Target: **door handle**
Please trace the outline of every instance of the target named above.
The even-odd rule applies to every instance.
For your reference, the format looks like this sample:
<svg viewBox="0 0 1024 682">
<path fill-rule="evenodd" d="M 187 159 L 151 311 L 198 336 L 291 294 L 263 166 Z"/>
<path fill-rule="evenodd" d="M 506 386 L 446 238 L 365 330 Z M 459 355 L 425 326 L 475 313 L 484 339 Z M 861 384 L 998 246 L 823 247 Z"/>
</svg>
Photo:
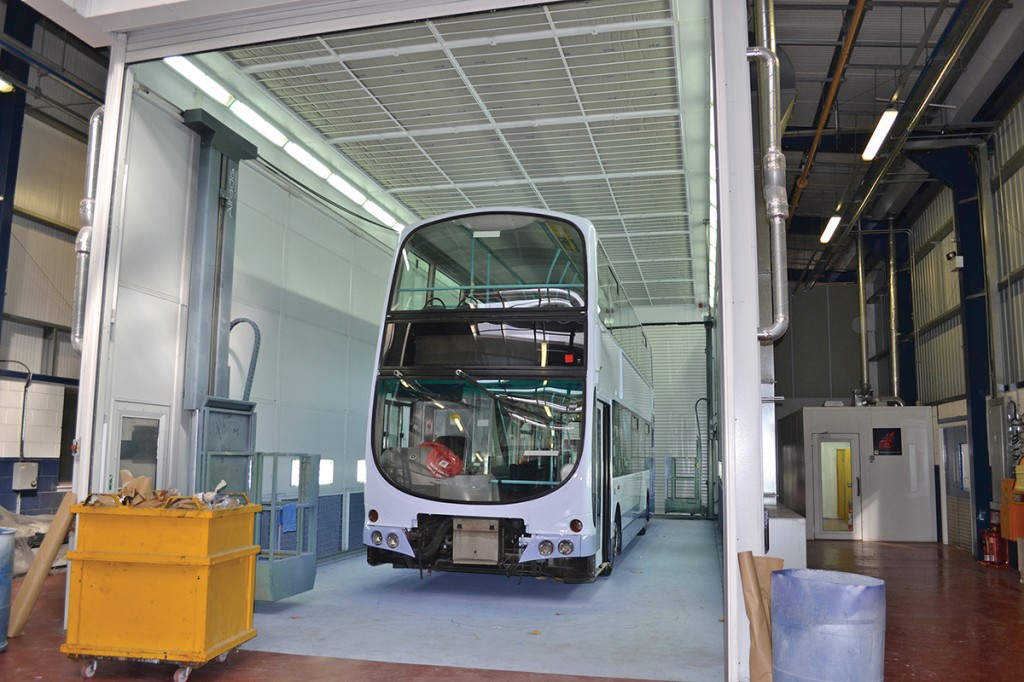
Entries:
<svg viewBox="0 0 1024 682">
<path fill-rule="evenodd" d="M 857 488 L 857 492 L 856 493 L 857 497 L 861 497 L 861 481 L 860 476 L 856 477 Z"/>
</svg>

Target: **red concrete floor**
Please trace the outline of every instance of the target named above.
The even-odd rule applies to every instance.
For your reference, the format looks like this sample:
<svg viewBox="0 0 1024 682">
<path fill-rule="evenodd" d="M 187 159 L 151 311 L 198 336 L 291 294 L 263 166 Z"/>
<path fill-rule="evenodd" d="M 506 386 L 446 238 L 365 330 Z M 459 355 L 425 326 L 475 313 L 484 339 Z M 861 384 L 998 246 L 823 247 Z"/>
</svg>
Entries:
<svg viewBox="0 0 1024 682">
<path fill-rule="evenodd" d="M 1024 679 L 1020 664 L 1024 632 L 1024 589 L 1016 570 L 986 567 L 961 550 L 929 543 L 815 541 L 807 544 L 809 567 L 855 572 L 886 580 L 886 681 L 920 680 L 995 681 Z M 193 672 L 191 682 L 227 682 L 269 680 L 312 682 L 346 680 L 445 680 L 451 682 L 488 681 L 606 682 L 611 679 L 386 663 L 268 653 L 244 650 L 233 652 L 223 664 L 214 662 Z M 80 679 L 81 663 L 59 653 L 58 648 L 65 638 L 62 629 L 65 575 L 50 575 L 23 636 L 10 639 L 7 653 L 0 654 L 0 682 L 38 680 L 43 682 Z M 120 682 L 130 680 L 170 680 L 175 669 L 172 665 L 102 660 L 95 679 L 99 682 Z M 14 591 L 19 589 L 21 580 L 15 580 Z"/>
<path fill-rule="evenodd" d="M 989 567 L 974 560 L 970 554 L 951 547 L 929 543 L 816 541 L 808 543 L 808 567 L 859 573 L 883 579 L 886 583 L 885 681 L 892 682 L 911 680 L 1001 681 L 1024 679 L 1024 588 L 1015 569 Z"/>
<path fill-rule="evenodd" d="M 241 650 L 231 653 L 224 663 L 212 662 L 192 672 L 188 682 L 232 682 L 265 680 L 279 682 L 402 681 L 443 680 L 447 682 L 484 682 L 498 680 L 512 682 L 608 682 L 615 679 L 568 675 L 556 675 L 405 664 L 395 664 L 335 658 L 291 655 Z M 58 648 L 64 642 L 63 621 L 65 574 L 59 573 L 48 577 L 23 636 L 8 639 L 8 650 L 0 655 L 0 682 L 42 682 L 80 680 L 84 661 L 75 661 L 60 653 Z M 141 680 L 171 680 L 176 669 L 174 665 L 125 661 L 105 660 L 100 662 L 94 678 L 95 682 L 121 682 Z M 16 595 L 23 580 L 17 578 L 13 588 Z"/>
</svg>

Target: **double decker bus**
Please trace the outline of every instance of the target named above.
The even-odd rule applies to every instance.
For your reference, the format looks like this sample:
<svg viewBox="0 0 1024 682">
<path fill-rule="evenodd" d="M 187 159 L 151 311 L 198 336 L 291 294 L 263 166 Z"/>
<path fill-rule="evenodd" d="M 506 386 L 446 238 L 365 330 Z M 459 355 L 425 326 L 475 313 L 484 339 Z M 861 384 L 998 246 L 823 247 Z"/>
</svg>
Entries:
<svg viewBox="0 0 1024 682">
<path fill-rule="evenodd" d="M 595 229 L 587 219 L 543 210 L 502 208 L 461 211 L 422 221 L 405 229 L 400 237 L 378 351 L 367 451 L 364 540 L 369 564 L 435 570 L 546 576 L 582 583 L 611 572 L 624 545 L 645 531 L 652 509 L 654 414 L 650 351 L 642 330 L 599 246 Z"/>
</svg>

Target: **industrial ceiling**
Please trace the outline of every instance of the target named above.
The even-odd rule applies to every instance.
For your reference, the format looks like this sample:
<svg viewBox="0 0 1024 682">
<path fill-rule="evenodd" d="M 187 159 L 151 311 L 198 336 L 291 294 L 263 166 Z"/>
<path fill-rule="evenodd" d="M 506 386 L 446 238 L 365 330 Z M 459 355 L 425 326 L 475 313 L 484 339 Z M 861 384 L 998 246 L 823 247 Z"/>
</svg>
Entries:
<svg viewBox="0 0 1024 682">
<path fill-rule="evenodd" d="M 315 137 L 351 161 L 405 210 L 404 222 L 456 209 L 492 205 L 536 206 L 582 215 L 593 221 L 627 293 L 637 306 L 680 312 L 708 298 L 708 222 L 713 201 L 710 191 L 710 59 L 708 3 L 691 0 L 592 0 L 588 2 L 492 3 L 498 10 L 480 13 L 481 3 L 448 3 L 467 13 L 408 21 L 391 18 L 386 26 L 311 34 L 222 49 L 223 55 L 268 98 L 299 116 Z M 967 137 L 983 139 L 1020 85 L 1024 3 L 938 0 L 780 0 L 774 3 L 775 41 L 783 63 L 785 106 L 790 106 L 783 146 L 788 164 L 790 281 L 796 286 L 850 278 L 849 233 L 903 211 L 935 186 L 925 173 L 898 154 L 904 146 Z M 117 29 L 145 35 L 144 48 L 153 54 L 177 35 L 216 44 L 236 15 L 280 32 L 285 11 L 300 14 L 303 3 L 280 1 L 257 10 L 239 9 L 238 2 L 214 9 L 193 0 L 171 3 L 187 21 L 160 35 L 144 11 L 111 11 L 85 26 L 94 35 Z M 893 133 L 874 162 L 861 161 L 860 152 L 883 109 L 900 110 Z M 817 239 L 832 214 L 843 218 L 838 238 L 825 247 Z M 41 8 L 66 5 L 59 0 L 30 0 Z"/>
</svg>

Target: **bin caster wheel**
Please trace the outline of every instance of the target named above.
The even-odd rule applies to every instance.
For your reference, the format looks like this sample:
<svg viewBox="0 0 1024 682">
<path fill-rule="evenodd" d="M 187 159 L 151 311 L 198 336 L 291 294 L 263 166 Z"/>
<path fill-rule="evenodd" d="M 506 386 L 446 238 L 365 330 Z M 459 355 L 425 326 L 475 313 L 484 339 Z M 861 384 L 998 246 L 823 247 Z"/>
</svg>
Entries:
<svg viewBox="0 0 1024 682">
<path fill-rule="evenodd" d="M 183 667 L 176 670 L 173 676 L 173 682 L 187 682 L 192 671 L 192 667 Z"/>
<path fill-rule="evenodd" d="M 94 660 L 89 663 L 83 666 L 81 670 L 81 677 L 87 679 L 92 678 L 95 676 L 98 666 L 98 660 Z"/>
<path fill-rule="evenodd" d="M 217 662 L 219 663 L 223 663 L 226 661 L 229 652 L 224 652 L 222 653 L 216 657 Z"/>
</svg>

